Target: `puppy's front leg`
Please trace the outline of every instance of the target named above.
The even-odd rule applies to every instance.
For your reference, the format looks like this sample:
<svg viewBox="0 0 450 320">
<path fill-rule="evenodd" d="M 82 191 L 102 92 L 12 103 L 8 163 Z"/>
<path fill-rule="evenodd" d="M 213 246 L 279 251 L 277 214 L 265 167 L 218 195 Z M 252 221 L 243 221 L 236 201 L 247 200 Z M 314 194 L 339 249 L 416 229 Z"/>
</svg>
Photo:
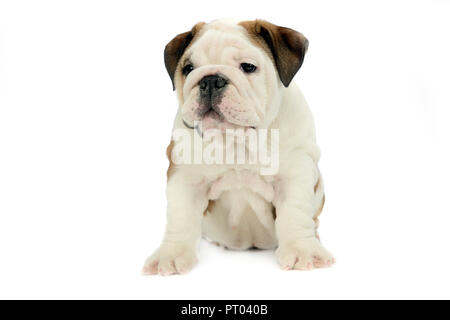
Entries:
<svg viewBox="0 0 450 320">
<path fill-rule="evenodd" d="M 203 213 L 207 206 L 208 200 L 207 201 L 206 183 L 199 181 L 188 175 L 183 169 L 179 169 L 169 178 L 167 186 L 167 196 L 168 202 L 167 223 L 165 235 L 162 243 L 158 250 L 150 257 L 146 261 L 143 272 L 146 274 L 156 274 L 167 275 L 179 273 L 184 273 L 190 270 L 196 262 L 196 247 L 201 235 L 201 222 Z"/>
<path fill-rule="evenodd" d="M 313 218 L 317 209 L 313 206 L 315 194 L 314 187 L 319 177 L 319 173 L 316 164 L 309 155 L 301 151 L 297 151 L 289 157 L 292 165 L 281 169 L 279 180 L 276 185 L 276 196 L 274 203 L 276 210 L 276 217 L 275 226 L 279 244 L 277 251 L 278 260 L 283 269 L 289 270 L 294 269 L 302 270 L 328 266 L 334 262 L 334 258 L 322 245 L 315 235 L 315 225 Z"/>
</svg>

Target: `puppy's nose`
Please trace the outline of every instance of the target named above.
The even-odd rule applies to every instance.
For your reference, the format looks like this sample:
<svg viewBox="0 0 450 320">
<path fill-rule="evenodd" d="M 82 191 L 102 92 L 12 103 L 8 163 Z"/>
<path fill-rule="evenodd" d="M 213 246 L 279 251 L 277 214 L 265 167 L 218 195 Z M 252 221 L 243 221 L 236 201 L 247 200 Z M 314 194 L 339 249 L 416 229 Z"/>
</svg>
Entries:
<svg viewBox="0 0 450 320">
<path fill-rule="evenodd" d="M 224 78 L 220 76 L 216 75 L 209 75 L 211 76 L 206 76 L 200 80 L 199 85 L 201 93 L 205 95 L 211 95 L 220 91 L 227 85 L 227 80 Z"/>
</svg>

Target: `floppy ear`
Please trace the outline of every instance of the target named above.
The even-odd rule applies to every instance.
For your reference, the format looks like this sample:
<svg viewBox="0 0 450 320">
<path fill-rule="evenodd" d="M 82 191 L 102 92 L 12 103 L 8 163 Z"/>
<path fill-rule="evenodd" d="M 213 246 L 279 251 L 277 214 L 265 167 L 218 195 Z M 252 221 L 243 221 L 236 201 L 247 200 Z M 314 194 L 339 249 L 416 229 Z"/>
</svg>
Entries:
<svg viewBox="0 0 450 320">
<path fill-rule="evenodd" d="M 173 86 L 174 91 L 175 87 L 174 78 L 178 63 L 187 47 L 191 44 L 193 39 L 200 29 L 204 24 L 203 22 L 195 24 L 191 31 L 185 32 L 178 35 L 169 42 L 166 46 L 164 52 L 164 60 L 167 71 L 171 79 Z"/>
<path fill-rule="evenodd" d="M 300 33 L 292 29 L 278 26 L 275 25 L 263 20 L 241 22 L 241 25 L 248 30 L 249 35 L 260 41 L 263 40 L 265 44 L 271 52 L 277 70 L 281 81 L 285 87 L 288 87 L 291 81 L 303 63 L 304 57 L 308 47 L 308 40 Z"/>
</svg>

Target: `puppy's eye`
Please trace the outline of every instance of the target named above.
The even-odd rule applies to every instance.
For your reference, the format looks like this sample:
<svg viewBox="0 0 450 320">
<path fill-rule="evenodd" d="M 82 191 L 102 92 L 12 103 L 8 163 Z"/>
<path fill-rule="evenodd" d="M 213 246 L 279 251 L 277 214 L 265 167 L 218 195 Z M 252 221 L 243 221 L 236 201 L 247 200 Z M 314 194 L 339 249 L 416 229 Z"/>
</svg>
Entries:
<svg viewBox="0 0 450 320">
<path fill-rule="evenodd" d="M 189 65 L 184 66 L 182 70 L 182 74 L 185 76 L 186 76 L 192 71 L 193 71 L 194 68 L 192 64 L 187 64 Z"/>
<path fill-rule="evenodd" d="M 246 73 L 252 73 L 256 71 L 257 67 L 255 65 L 248 63 L 242 63 L 241 65 L 241 69 Z"/>
</svg>

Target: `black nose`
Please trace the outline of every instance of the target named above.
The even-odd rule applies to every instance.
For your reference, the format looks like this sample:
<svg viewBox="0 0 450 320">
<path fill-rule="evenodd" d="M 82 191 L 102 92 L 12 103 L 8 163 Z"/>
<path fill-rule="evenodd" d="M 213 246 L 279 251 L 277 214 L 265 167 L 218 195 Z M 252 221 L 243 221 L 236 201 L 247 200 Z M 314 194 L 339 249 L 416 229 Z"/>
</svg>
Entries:
<svg viewBox="0 0 450 320">
<path fill-rule="evenodd" d="M 212 95 L 216 93 L 218 93 L 223 90 L 223 89 L 227 84 L 227 80 L 224 78 L 220 76 L 216 75 L 209 75 L 211 76 L 206 76 L 200 80 L 199 85 L 201 94 L 204 95 Z"/>
</svg>

